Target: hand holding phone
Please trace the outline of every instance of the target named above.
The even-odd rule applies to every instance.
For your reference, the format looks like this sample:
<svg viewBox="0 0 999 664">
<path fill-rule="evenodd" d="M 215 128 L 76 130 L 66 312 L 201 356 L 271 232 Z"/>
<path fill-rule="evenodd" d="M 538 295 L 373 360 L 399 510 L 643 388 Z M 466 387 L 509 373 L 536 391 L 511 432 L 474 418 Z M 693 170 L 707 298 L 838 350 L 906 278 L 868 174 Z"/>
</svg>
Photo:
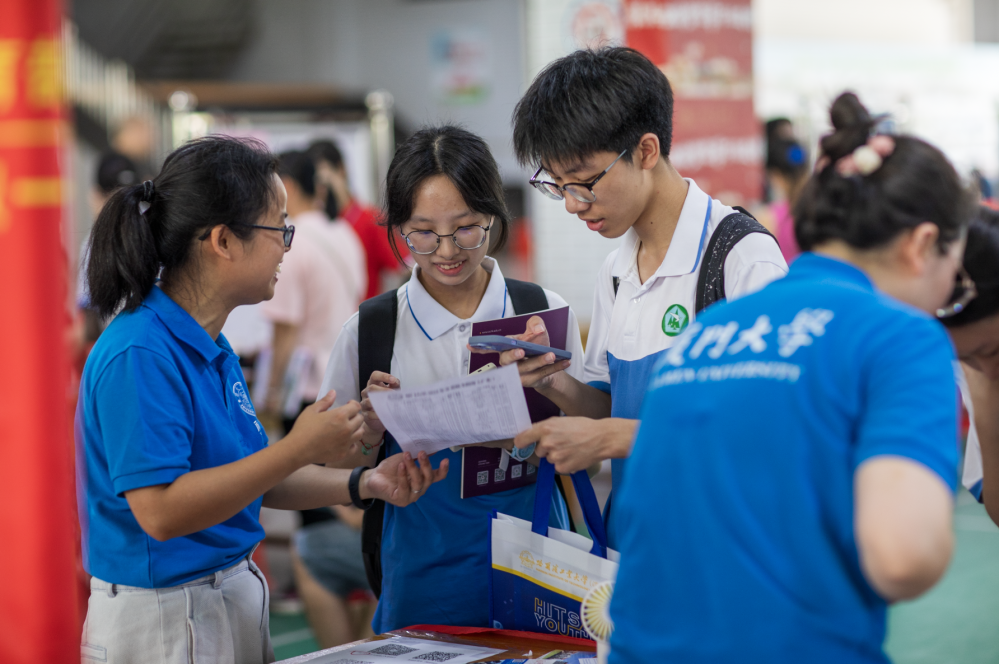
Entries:
<svg viewBox="0 0 999 664">
<path fill-rule="evenodd" d="M 562 360 L 569 360 L 572 356 L 571 352 L 555 348 L 498 335 L 482 335 L 480 336 L 472 336 L 469 340 L 469 345 L 476 350 L 485 351 L 502 352 L 519 349 L 524 351 L 526 357 L 532 357 L 553 353 L 557 361 Z"/>
</svg>

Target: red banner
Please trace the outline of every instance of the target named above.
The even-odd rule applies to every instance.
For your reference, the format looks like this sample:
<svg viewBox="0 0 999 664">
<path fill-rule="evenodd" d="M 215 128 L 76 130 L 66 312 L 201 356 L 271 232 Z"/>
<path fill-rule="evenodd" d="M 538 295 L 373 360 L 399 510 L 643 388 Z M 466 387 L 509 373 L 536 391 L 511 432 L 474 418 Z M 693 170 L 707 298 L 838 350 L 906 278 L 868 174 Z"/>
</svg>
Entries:
<svg viewBox="0 0 999 664">
<path fill-rule="evenodd" d="M 759 199 L 762 185 L 763 144 L 760 127 L 754 113 L 752 93 L 752 26 L 750 0 L 622 0 L 626 43 L 643 53 L 662 69 L 671 83 L 675 95 L 673 143 L 669 160 L 682 175 L 693 178 L 703 190 L 729 204 L 742 204 Z"/>
<path fill-rule="evenodd" d="M 79 662 L 80 653 L 75 578 L 75 516 L 73 508 L 72 445 L 67 400 L 69 381 L 67 289 L 67 268 L 62 236 L 62 184 L 59 159 L 64 126 L 60 48 L 61 4 L 55 0 L 1 0 L 0 5 L 0 312 L 0 568 L 5 573 L 0 598 L 0 660 L 6 664 Z"/>
</svg>

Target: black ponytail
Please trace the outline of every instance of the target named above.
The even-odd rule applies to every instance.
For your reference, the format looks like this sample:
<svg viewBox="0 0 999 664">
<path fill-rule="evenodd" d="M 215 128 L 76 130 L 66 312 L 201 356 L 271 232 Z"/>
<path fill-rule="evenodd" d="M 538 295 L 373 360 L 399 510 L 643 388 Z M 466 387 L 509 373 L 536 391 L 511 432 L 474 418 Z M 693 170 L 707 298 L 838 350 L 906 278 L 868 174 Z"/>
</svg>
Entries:
<svg viewBox="0 0 999 664">
<path fill-rule="evenodd" d="M 249 239 L 255 231 L 247 226 L 255 223 L 277 203 L 272 178 L 278 162 L 260 141 L 215 135 L 189 142 L 169 155 L 159 175 L 152 181 L 120 189 L 109 199 L 96 220 L 91 236 L 87 276 L 91 305 L 105 318 L 122 308 L 132 310 L 139 306 L 154 284 L 161 269 L 165 278 L 184 268 L 191 258 L 193 242 L 216 225 L 227 225 L 239 239 Z"/>
<path fill-rule="evenodd" d="M 857 249 L 872 249 L 885 246 L 901 233 L 924 222 L 931 222 L 939 228 L 938 246 L 943 249 L 961 236 L 974 210 L 972 198 L 952 165 L 938 149 L 912 136 L 892 136 L 896 149 L 885 157 L 881 166 L 868 175 L 840 175 L 835 166 L 836 162 L 867 142 L 880 118 L 872 117 L 854 93 L 844 93 L 835 100 L 830 111 L 834 132 L 822 139 L 819 169 L 808 181 L 794 209 L 795 233 L 799 245 L 805 252 L 829 240 L 840 240 Z"/>
</svg>

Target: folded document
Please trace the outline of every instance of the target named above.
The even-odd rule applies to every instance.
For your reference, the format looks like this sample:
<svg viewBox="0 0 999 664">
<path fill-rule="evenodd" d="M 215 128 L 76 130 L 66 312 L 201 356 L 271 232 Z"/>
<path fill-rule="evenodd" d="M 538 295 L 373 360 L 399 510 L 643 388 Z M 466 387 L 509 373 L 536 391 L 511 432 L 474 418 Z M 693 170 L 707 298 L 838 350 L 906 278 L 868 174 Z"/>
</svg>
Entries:
<svg viewBox="0 0 999 664">
<path fill-rule="evenodd" d="M 532 425 L 517 366 L 511 365 L 503 368 L 444 381 L 420 387 L 370 393 L 371 403 L 379 418 L 404 451 L 408 451 L 415 456 L 420 450 L 430 454 L 449 447 L 512 438 Z"/>
</svg>

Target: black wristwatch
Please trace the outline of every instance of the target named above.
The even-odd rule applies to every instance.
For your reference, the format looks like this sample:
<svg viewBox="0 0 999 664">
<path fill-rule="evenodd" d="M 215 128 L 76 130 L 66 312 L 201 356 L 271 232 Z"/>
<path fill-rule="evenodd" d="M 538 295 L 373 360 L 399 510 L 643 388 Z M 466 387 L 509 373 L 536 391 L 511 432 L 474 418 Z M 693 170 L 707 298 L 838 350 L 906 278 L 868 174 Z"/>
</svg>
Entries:
<svg viewBox="0 0 999 664">
<path fill-rule="evenodd" d="M 366 510 L 370 508 L 374 503 L 374 499 L 362 500 L 359 493 L 359 484 L 361 476 L 364 472 L 371 469 L 367 466 L 358 466 L 351 473 L 348 483 L 348 489 L 352 504 L 359 509 Z"/>
</svg>

